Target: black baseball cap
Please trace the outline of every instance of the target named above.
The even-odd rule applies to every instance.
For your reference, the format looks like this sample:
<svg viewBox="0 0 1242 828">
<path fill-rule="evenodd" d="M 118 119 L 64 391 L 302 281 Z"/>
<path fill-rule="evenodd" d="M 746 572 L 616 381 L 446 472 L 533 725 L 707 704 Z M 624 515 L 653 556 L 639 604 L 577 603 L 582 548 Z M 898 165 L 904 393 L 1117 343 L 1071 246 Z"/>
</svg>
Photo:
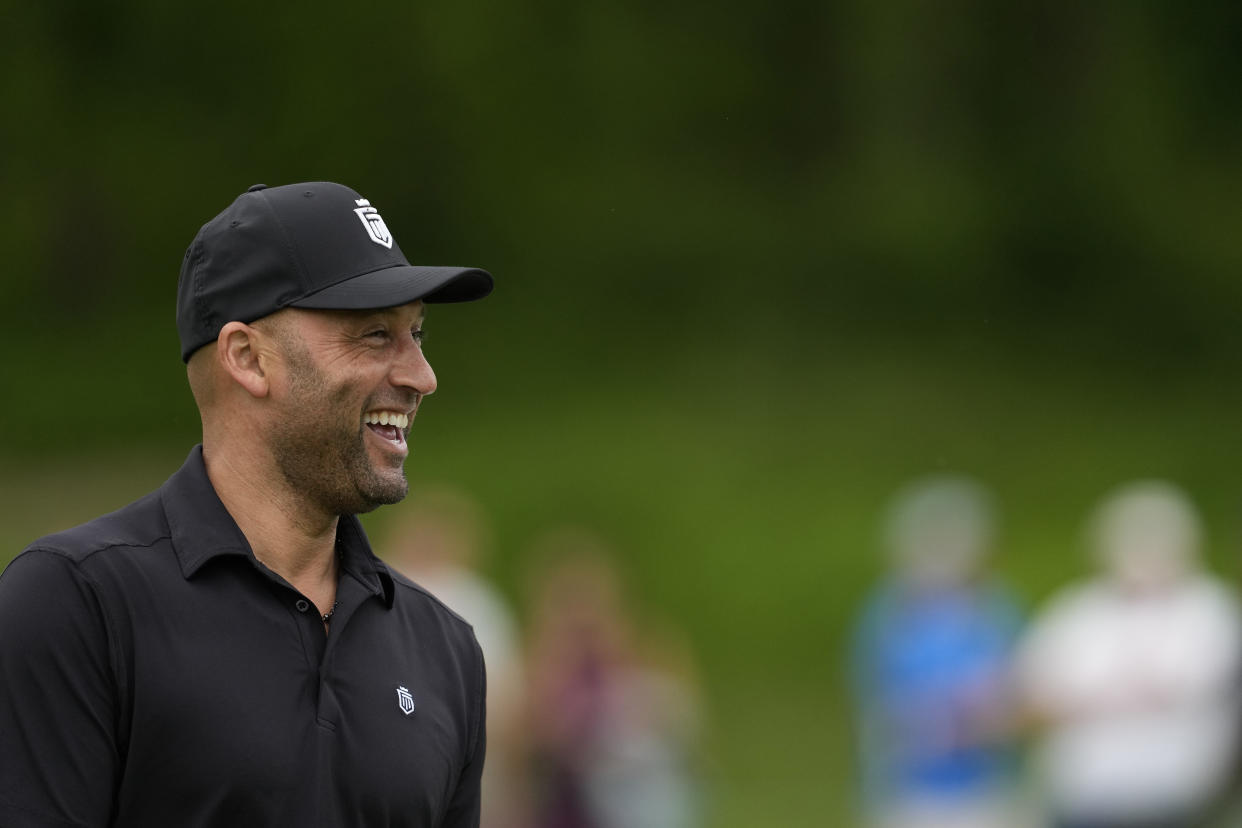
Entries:
<svg viewBox="0 0 1242 828">
<path fill-rule="evenodd" d="M 490 294 L 494 281 L 489 273 L 478 268 L 411 266 L 376 208 L 353 189 L 332 182 L 312 182 L 273 187 L 254 185 L 199 230 L 185 255 L 179 277 L 176 316 L 183 360 L 215 339 L 227 321 L 251 322 L 287 307 L 348 310 L 394 307 L 418 300 L 433 303 L 473 301 Z"/>
</svg>

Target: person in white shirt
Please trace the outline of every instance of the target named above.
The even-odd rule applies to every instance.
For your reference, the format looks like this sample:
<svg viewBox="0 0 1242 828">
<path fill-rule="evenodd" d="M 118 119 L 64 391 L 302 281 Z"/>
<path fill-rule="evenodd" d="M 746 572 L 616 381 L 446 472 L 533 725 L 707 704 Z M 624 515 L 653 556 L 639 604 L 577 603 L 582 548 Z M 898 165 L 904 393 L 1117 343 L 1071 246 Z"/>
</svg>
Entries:
<svg viewBox="0 0 1242 828">
<path fill-rule="evenodd" d="M 1234 593 L 1202 568 L 1199 559 L 1201 528 L 1196 511 L 1184 494 L 1166 482 L 1146 481 L 1125 485 L 1102 502 L 1090 526 L 1091 545 L 1102 570 L 1097 577 L 1068 587 L 1052 597 L 1028 631 L 1019 649 L 1019 684 L 1040 731 L 1034 761 L 1055 824 L 1064 828 L 1118 828 L 1134 826 L 1202 826 L 1205 812 L 1226 787 L 1236 748 L 1239 658 L 1242 653 L 1242 613 Z"/>
</svg>

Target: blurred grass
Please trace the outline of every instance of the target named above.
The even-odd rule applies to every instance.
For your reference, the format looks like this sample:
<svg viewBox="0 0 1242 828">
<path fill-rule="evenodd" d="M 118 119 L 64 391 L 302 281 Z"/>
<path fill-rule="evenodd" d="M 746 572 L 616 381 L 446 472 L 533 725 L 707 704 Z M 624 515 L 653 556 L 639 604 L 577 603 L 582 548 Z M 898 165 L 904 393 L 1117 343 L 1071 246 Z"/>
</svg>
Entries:
<svg viewBox="0 0 1242 828">
<path fill-rule="evenodd" d="M 413 484 L 453 483 L 477 494 L 494 519 L 500 546 L 489 571 L 517 603 L 523 603 L 524 547 L 537 532 L 564 522 L 592 525 L 614 540 L 642 609 L 686 629 L 704 684 L 709 730 L 705 751 L 714 827 L 727 828 L 765 824 L 804 826 L 852 823 L 851 726 L 842 663 L 852 619 L 867 588 L 883 569 L 876 542 L 877 523 L 889 494 L 911 476 L 944 469 L 972 473 L 996 489 L 1005 514 L 998 567 L 1028 606 L 1087 567 L 1078 538 L 1083 517 L 1107 488 L 1136 476 L 1164 476 L 1186 487 L 1205 512 L 1215 566 L 1232 579 L 1237 567 L 1239 489 L 1233 461 L 1240 393 L 1214 372 L 1066 360 L 1008 349 L 930 341 L 921 348 L 895 342 L 796 348 L 778 338 L 765 342 L 724 341 L 660 355 L 636 347 L 634 362 L 610 363 L 556 385 L 457 363 L 448 348 L 438 364 L 442 389 L 419 414 L 409 469 Z M 180 440 L 84 449 L 80 456 L 8 457 L 0 475 L 0 494 L 8 513 L 0 537 L 11 554 L 35 537 L 121 505 L 157 485 L 180 464 L 194 439 L 191 411 L 179 420 Z M 380 551 L 389 509 L 365 518 Z"/>
</svg>

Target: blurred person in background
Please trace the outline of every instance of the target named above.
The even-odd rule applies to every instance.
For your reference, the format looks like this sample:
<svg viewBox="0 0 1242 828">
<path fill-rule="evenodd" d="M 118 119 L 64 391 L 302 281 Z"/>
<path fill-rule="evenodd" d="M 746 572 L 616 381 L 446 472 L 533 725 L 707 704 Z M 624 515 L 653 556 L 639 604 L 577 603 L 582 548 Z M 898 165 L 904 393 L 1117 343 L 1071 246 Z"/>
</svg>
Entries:
<svg viewBox="0 0 1242 828">
<path fill-rule="evenodd" d="M 1239 656 L 1242 652 L 1239 605 L 1234 594 L 1200 567 L 1200 524 L 1195 508 L 1183 493 L 1165 482 L 1147 481 L 1126 485 L 1103 500 L 1089 526 L 1089 539 L 1101 574 L 1053 595 L 1036 619 L 1021 646 L 1020 673 L 1025 700 L 1042 732 L 1036 755 L 1038 775 L 1058 828 L 1197 828 L 1204 825 L 1227 780 L 1236 748 Z"/>
<path fill-rule="evenodd" d="M 1007 828 L 1025 824 L 1016 798 L 1017 776 L 1014 753 L 1016 709 L 1011 680 L 1011 658 L 1020 616 L 1008 593 L 984 574 L 994 535 L 994 511 L 990 496 L 980 485 L 964 477 L 940 476 L 912 482 L 896 496 L 887 517 L 886 540 L 891 572 L 869 597 L 856 632 L 853 663 L 867 823 L 878 828 Z"/>
<path fill-rule="evenodd" d="M 446 487 L 421 489 L 411 497 L 387 532 L 383 555 L 393 567 L 435 596 L 472 625 L 487 667 L 487 719 L 488 755 L 482 778 L 482 828 L 529 828 L 530 822 L 528 780 L 525 771 L 525 683 L 518 625 L 506 598 L 478 571 L 490 549 L 492 536 L 481 505 L 465 493 Z"/>
<path fill-rule="evenodd" d="M 688 650 L 676 634 L 666 632 L 655 640 L 641 639 L 627 603 L 614 560 L 597 536 L 577 529 L 564 529 L 545 535 L 535 546 L 544 563 L 534 574 L 530 653 L 533 748 L 538 787 L 536 824 L 541 828 L 691 828 L 700 824 L 700 800 L 692 761 L 701 718 L 690 675 Z"/>
</svg>

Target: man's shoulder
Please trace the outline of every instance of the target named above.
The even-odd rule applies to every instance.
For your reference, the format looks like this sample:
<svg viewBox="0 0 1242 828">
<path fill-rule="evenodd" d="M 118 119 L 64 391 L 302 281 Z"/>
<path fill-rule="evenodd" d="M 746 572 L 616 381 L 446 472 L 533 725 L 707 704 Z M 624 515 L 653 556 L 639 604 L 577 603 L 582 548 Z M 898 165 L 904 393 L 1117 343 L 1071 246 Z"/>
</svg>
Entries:
<svg viewBox="0 0 1242 828">
<path fill-rule="evenodd" d="M 438 618 L 448 627 L 457 629 L 473 637 L 473 625 L 431 592 L 385 562 L 380 562 L 390 576 L 399 595 L 397 600 L 408 601 L 422 613 L 428 613 Z"/>
<path fill-rule="evenodd" d="M 79 563 L 84 562 L 99 552 L 120 547 L 129 548 L 146 548 L 168 538 L 169 532 L 162 505 L 160 491 L 156 490 L 117 510 L 71 528 L 39 538 L 27 546 L 27 552 L 38 550 L 57 554 Z"/>
</svg>

